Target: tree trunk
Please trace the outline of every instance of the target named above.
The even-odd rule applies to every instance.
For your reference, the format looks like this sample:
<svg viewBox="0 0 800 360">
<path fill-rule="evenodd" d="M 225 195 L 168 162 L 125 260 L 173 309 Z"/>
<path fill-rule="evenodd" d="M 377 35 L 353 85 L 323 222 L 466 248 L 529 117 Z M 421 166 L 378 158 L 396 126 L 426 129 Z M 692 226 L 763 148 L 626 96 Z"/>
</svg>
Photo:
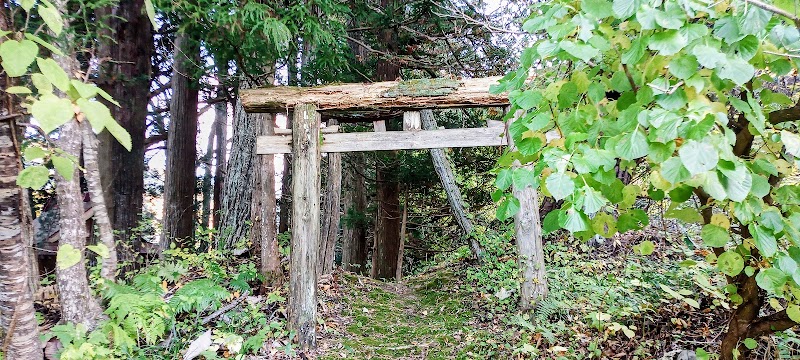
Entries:
<svg viewBox="0 0 800 360">
<path fill-rule="evenodd" d="M 376 172 L 377 194 L 376 198 L 377 203 L 377 215 L 375 229 L 375 242 L 373 248 L 371 277 L 378 279 L 390 279 L 396 276 L 397 268 L 397 259 L 399 255 L 401 218 L 399 201 L 400 185 L 393 179 L 391 166 L 379 164 Z M 391 153 L 387 156 L 390 160 L 396 160 L 396 153 Z"/>
<path fill-rule="evenodd" d="M 339 226 L 341 214 L 342 172 L 342 162 L 341 153 L 329 153 L 327 156 L 328 160 L 326 186 L 324 195 L 325 197 L 323 208 L 322 232 L 319 243 L 319 262 L 317 270 L 318 276 L 331 273 L 334 267 L 335 248 L 339 232 Z M 334 120 L 329 120 L 327 125 L 335 125 L 338 123 Z"/>
<path fill-rule="evenodd" d="M 200 224 L 206 228 L 210 227 L 212 195 L 213 191 L 212 184 L 212 167 L 214 155 L 214 150 L 216 135 L 216 124 L 214 124 L 211 129 L 209 135 L 206 152 L 203 158 L 204 175 L 203 175 L 201 187 L 202 195 L 202 204 Z"/>
<path fill-rule="evenodd" d="M 237 242 L 246 238 L 250 227 L 252 196 L 254 185 L 254 175 L 253 170 L 256 161 L 255 148 L 256 138 L 260 127 L 257 114 L 249 114 L 244 111 L 237 97 L 234 111 L 233 128 L 233 135 L 222 194 L 222 207 L 220 215 L 220 246 L 225 249 L 231 250 Z M 249 84 L 245 79 L 242 86 L 249 88 Z"/>
<path fill-rule="evenodd" d="M 515 187 L 512 191 L 514 197 L 520 201 L 520 208 L 515 217 L 515 232 L 518 251 L 518 263 L 522 277 L 520 288 L 521 292 L 520 307 L 525 310 L 533 309 L 538 301 L 546 296 L 548 291 L 542 240 L 542 232 L 540 223 L 538 197 L 536 189 L 529 185 L 521 189 Z"/>
<path fill-rule="evenodd" d="M 21 167 L 21 160 L 18 150 L 20 134 L 15 127 L 16 122 L 12 120 L 0 122 L 0 290 L 0 328 L 5 337 L 0 338 L 0 347 L 5 353 L 7 359 L 23 359 L 38 360 L 43 358 L 34 308 L 31 282 L 38 283 L 38 276 L 34 277 L 34 269 L 31 265 L 31 254 L 35 255 L 35 251 L 28 246 L 32 239 L 32 232 L 26 228 L 25 215 L 30 213 L 26 192 L 16 186 L 16 180 Z M 15 110 L 10 94 L 4 94 L 0 100 L 0 107 L 11 113 Z M 0 28 L 9 29 L 7 10 L 3 7 L 0 11 Z M 11 79 L 0 75 L 0 79 L 7 88 Z"/>
<path fill-rule="evenodd" d="M 276 207 L 275 171 L 273 155 L 256 155 L 255 164 L 253 170 L 254 178 L 253 197 L 251 213 L 252 222 L 251 239 L 253 244 L 258 244 L 260 251 L 260 270 L 265 279 L 265 284 L 269 286 L 277 286 L 281 284 L 283 275 L 281 267 L 279 248 L 277 240 Z M 274 133 L 274 116 L 270 114 L 252 114 L 253 120 L 257 121 L 259 126 L 258 135 L 270 135 Z"/>
<path fill-rule="evenodd" d="M 319 128 L 320 118 L 313 105 L 298 105 L 294 114 L 293 151 L 294 152 L 292 194 L 295 200 L 292 204 L 293 219 L 292 226 L 289 309 L 290 329 L 296 332 L 300 348 L 304 350 L 316 348 L 316 335 L 317 285 L 316 269 L 318 262 L 319 217 L 320 195 L 320 177 Z"/>
<path fill-rule="evenodd" d="M 364 220 L 367 200 L 366 195 L 365 178 L 358 173 L 357 168 L 364 169 L 363 155 L 359 153 L 349 154 L 350 163 L 344 176 L 344 181 L 346 188 L 343 207 L 349 220 L 343 228 L 342 243 L 342 269 L 361 274 L 366 274 L 367 244 L 366 230 L 367 226 Z"/>
<path fill-rule="evenodd" d="M 196 65 L 199 52 L 196 44 L 187 34 L 179 33 L 176 37 L 172 81 L 172 99 L 170 109 L 170 123 L 168 133 L 164 204 L 164 230 L 165 238 L 162 244 L 162 249 L 168 248 L 171 242 L 188 243 L 194 235 L 194 197 L 195 185 L 197 116 L 198 94 L 197 85 L 192 77 Z"/>
<path fill-rule="evenodd" d="M 399 284 L 402 278 L 402 270 L 403 262 L 404 248 L 407 231 L 407 216 L 408 196 L 407 192 L 405 192 L 402 216 L 400 238 L 400 244 L 399 248 L 397 261 L 396 280 Z"/>
<path fill-rule="evenodd" d="M 86 180 L 93 208 L 93 216 L 98 227 L 100 239 L 101 243 L 108 248 L 108 255 L 102 258 L 101 275 L 104 278 L 111 281 L 115 281 L 117 266 L 117 253 L 113 229 L 107 211 L 107 207 L 101 182 L 101 175 L 98 164 L 98 141 L 89 122 L 85 121 L 82 125 L 83 129 L 83 159 L 85 171 L 84 176 Z"/>
<path fill-rule="evenodd" d="M 81 323 L 91 330 L 95 327 L 102 313 L 99 303 L 93 298 L 88 282 L 84 256 L 87 236 L 85 223 L 82 217 L 84 212 L 83 199 L 79 183 L 80 176 L 77 165 L 71 180 L 67 181 L 61 175 L 56 175 L 56 191 L 58 196 L 59 214 L 59 250 L 78 253 L 81 259 L 73 265 L 66 267 L 56 266 L 56 279 L 58 287 L 61 307 L 61 322 L 66 323 Z M 81 125 L 76 121 L 72 120 L 60 128 L 59 137 L 56 141 L 57 146 L 68 155 L 76 159 L 81 156 Z"/>
<path fill-rule="evenodd" d="M 98 85 L 120 103 L 120 107 L 107 103 L 113 117 L 131 135 L 132 147 L 129 152 L 108 132 L 99 134 L 100 143 L 98 149 L 100 174 L 108 213 L 115 236 L 120 259 L 124 262 L 134 262 L 140 248 L 141 239 L 134 229 L 138 227 L 143 207 L 145 152 L 145 136 L 151 76 L 152 31 L 149 19 L 143 10 L 144 0 L 121 1 L 113 6 L 104 7 L 96 11 L 97 18 L 106 22 L 105 28 L 101 27 L 100 45 L 98 49 L 98 58 L 105 59 L 100 70 Z"/>
<path fill-rule="evenodd" d="M 292 167 L 292 155 L 288 153 L 283 155 L 283 167 L 281 191 L 281 197 L 279 203 L 279 222 L 278 233 L 284 233 L 288 231 L 290 226 L 291 197 Z M 287 119 L 287 128 L 292 129 L 291 119 Z"/>
<path fill-rule="evenodd" d="M 80 187 L 80 174 L 76 165 L 72 178 L 68 181 L 63 176 L 56 174 L 56 190 L 59 207 L 59 250 L 78 253 L 80 258 L 78 262 L 70 266 L 56 266 L 56 282 L 58 287 L 61 309 L 61 323 L 68 323 L 83 324 L 89 329 L 94 329 L 102 315 L 102 311 L 96 299 L 92 295 L 88 282 L 84 256 L 87 236 L 85 223 L 83 219 L 84 210 L 82 193 Z M 67 156 L 77 159 L 81 158 L 82 148 L 82 131 L 81 126 L 74 118 L 60 128 L 59 136 L 55 143 Z M 65 51 L 66 55 L 54 55 L 54 59 L 67 74 L 74 74 L 77 69 L 77 61 L 72 50 L 72 40 L 69 35 L 62 36 L 62 40 L 58 47 Z M 67 0 L 57 0 L 55 6 L 62 14 L 67 12 Z M 65 19 L 64 27 L 69 28 L 69 22 Z"/>
<path fill-rule="evenodd" d="M 445 190 L 450 206 L 452 212 L 456 220 L 464 232 L 465 236 L 469 239 L 470 246 L 473 254 L 477 259 L 481 259 L 482 255 L 482 250 L 477 240 L 473 235 L 473 225 L 467 215 L 462 196 L 456 182 L 451 163 L 448 159 L 444 149 L 431 149 L 430 151 L 434 167 Z M 438 127 L 432 110 L 422 110 L 421 115 L 422 127 L 426 130 L 436 130 Z"/>
<path fill-rule="evenodd" d="M 215 118 L 214 125 L 216 136 L 216 147 L 215 154 L 216 164 L 213 189 L 213 228 L 218 230 L 221 216 L 220 212 L 222 203 L 221 195 L 224 184 L 224 174 L 227 164 L 226 156 L 227 138 L 227 102 L 215 104 Z"/>
</svg>

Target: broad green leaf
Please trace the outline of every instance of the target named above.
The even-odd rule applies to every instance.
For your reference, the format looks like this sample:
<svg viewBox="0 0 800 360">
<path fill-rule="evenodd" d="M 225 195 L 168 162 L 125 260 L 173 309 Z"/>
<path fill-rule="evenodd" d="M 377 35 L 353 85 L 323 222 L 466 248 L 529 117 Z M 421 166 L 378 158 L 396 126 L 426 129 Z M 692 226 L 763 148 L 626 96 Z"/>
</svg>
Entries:
<svg viewBox="0 0 800 360">
<path fill-rule="evenodd" d="M 50 176 L 49 171 L 46 167 L 40 165 L 24 168 L 19 174 L 16 181 L 17 185 L 23 188 L 29 188 L 35 190 L 41 189 L 47 182 Z"/>
<path fill-rule="evenodd" d="M 80 251 L 71 245 L 69 244 L 64 244 L 59 247 L 56 256 L 56 264 L 59 269 L 62 270 L 69 268 L 79 263 L 81 260 L 82 255 Z"/>
<path fill-rule="evenodd" d="M 752 338 L 748 338 L 744 340 L 743 343 L 747 349 L 753 350 L 754 349 L 758 346 L 757 342 L 753 339 Z"/>
<path fill-rule="evenodd" d="M 518 212 L 520 208 L 520 204 L 519 200 L 513 197 L 506 197 L 499 205 L 496 213 L 496 217 L 500 220 L 505 220 L 514 216 Z"/>
<path fill-rule="evenodd" d="M 550 212 L 546 215 L 542 222 L 542 230 L 544 234 L 549 234 L 561 228 L 559 224 L 559 218 L 562 214 L 562 210 L 558 209 Z"/>
<path fill-rule="evenodd" d="M 669 30 L 652 34 L 648 47 L 654 51 L 658 51 L 660 55 L 669 56 L 677 53 L 687 45 L 687 39 L 677 30 Z"/>
<path fill-rule="evenodd" d="M 14 40 L 5 40 L 0 46 L 0 59 L 2 59 L 2 66 L 8 76 L 13 77 L 18 77 L 27 73 L 29 67 L 35 60 L 39 50 L 38 46 L 33 41 L 27 40 L 18 41 Z"/>
<path fill-rule="evenodd" d="M 703 226 L 701 232 L 701 236 L 705 244 L 710 247 L 724 247 L 731 239 L 730 235 L 727 230 L 719 226 L 711 224 L 707 224 Z"/>
<path fill-rule="evenodd" d="M 30 12 L 31 8 L 32 9 L 36 2 L 35 0 L 21 0 L 19 3 L 22 8 L 27 12 Z"/>
<path fill-rule="evenodd" d="M 80 96 L 85 99 L 89 99 L 97 95 L 99 89 L 96 85 L 84 83 L 80 81 L 76 80 L 71 80 L 71 84 L 73 88 L 77 91 Z"/>
<path fill-rule="evenodd" d="M 739 29 L 741 33 L 757 35 L 763 30 L 764 30 L 772 17 L 772 13 L 755 6 L 748 6 L 744 15 L 739 18 Z"/>
<path fill-rule="evenodd" d="M 597 234 L 605 238 L 610 238 L 617 232 L 616 223 L 616 219 L 610 214 L 604 212 L 596 215 L 591 221 L 591 226 L 593 231 Z"/>
<path fill-rule="evenodd" d="M 790 154 L 796 157 L 800 157 L 800 136 L 791 132 L 782 129 L 781 133 L 781 140 L 785 147 L 785 151 Z"/>
<path fill-rule="evenodd" d="M 25 33 L 25 37 L 30 40 L 35 42 L 52 52 L 55 55 L 63 56 L 64 55 L 62 51 L 53 45 L 45 41 L 39 37 L 33 34 L 29 33 Z"/>
<path fill-rule="evenodd" d="M 708 143 L 691 140 L 683 144 L 678 151 L 681 162 L 691 175 L 694 175 L 708 171 L 715 168 L 719 159 L 716 149 Z"/>
<path fill-rule="evenodd" d="M 655 248 L 655 245 L 652 241 L 646 240 L 635 246 L 634 247 L 634 251 L 640 255 L 646 256 L 650 255 L 654 252 Z"/>
<path fill-rule="evenodd" d="M 86 246 L 87 249 L 95 253 L 100 257 L 105 259 L 109 257 L 110 253 L 109 249 L 106 245 L 102 243 L 97 243 L 99 244 Z"/>
<path fill-rule="evenodd" d="M 637 0 L 614 0 L 612 5 L 612 9 L 616 17 L 622 20 L 626 19 L 633 15 L 636 11 L 639 4 Z"/>
<path fill-rule="evenodd" d="M 785 284 L 788 279 L 788 276 L 780 270 L 775 268 L 767 268 L 765 269 L 761 269 L 756 276 L 756 281 L 759 287 L 770 292 L 776 292 L 782 288 Z"/>
<path fill-rule="evenodd" d="M 755 244 L 762 256 L 767 257 L 771 257 L 775 255 L 777 251 L 777 242 L 774 235 L 767 229 L 759 225 L 754 224 L 750 224 L 748 227 L 754 240 Z"/>
<path fill-rule="evenodd" d="M 98 87 L 97 89 L 97 93 L 103 98 L 107 101 L 119 107 L 121 107 L 120 103 L 115 100 L 112 96 L 105 91 Z"/>
<path fill-rule="evenodd" d="M 101 102 L 83 99 L 79 99 L 76 101 L 82 113 L 86 116 L 95 132 L 100 132 L 110 124 L 115 122 L 108 108 Z"/>
<path fill-rule="evenodd" d="M 573 179 L 568 175 L 562 172 L 552 173 L 552 174 L 546 178 L 545 185 L 547 189 L 556 200 L 560 200 L 564 199 L 570 195 L 575 191 L 575 185 Z"/>
<path fill-rule="evenodd" d="M 717 268 L 723 273 L 727 275 L 732 277 L 738 275 L 744 268 L 744 260 L 741 255 L 732 250 L 728 250 L 722 254 L 717 258 Z"/>
<path fill-rule="evenodd" d="M 32 92 L 29 88 L 22 86 L 13 86 L 11 87 L 10 87 L 5 90 L 7 93 L 14 94 L 31 94 Z"/>
<path fill-rule="evenodd" d="M 588 14 L 597 19 L 602 19 L 610 16 L 614 14 L 612 10 L 612 3 L 606 0 L 583 0 L 581 3 L 581 10 Z"/>
<path fill-rule="evenodd" d="M 49 94 L 53 92 L 53 87 L 51 83 L 47 78 L 47 77 L 40 73 L 32 73 L 31 78 L 32 82 L 37 89 L 39 94 Z"/>
<path fill-rule="evenodd" d="M 527 90 L 520 93 L 514 100 L 517 105 L 524 110 L 528 110 L 533 108 L 537 106 L 541 103 L 543 99 L 542 95 L 537 91 L 531 90 Z"/>
<path fill-rule="evenodd" d="M 661 173 L 662 177 L 668 181 L 673 184 L 677 184 L 681 182 L 685 181 L 691 178 L 691 175 L 687 169 L 683 165 L 680 159 L 676 157 L 672 157 L 664 161 L 661 165 Z"/>
<path fill-rule="evenodd" d="M 624 233 L 630 230 L 637 230 L 641 229 L 649 224 L 649 219 L 647 213 L 640 209 L 633 209 L 620 214 L 617 221 L 617 228 L 620 233 Z"/>
<path fill-rule="evenodd" d="M 704 45 L 698 45 L 693 48 L 692 53 L 696 57 L 699 64 L 706 68 L 713 69 L 728 59 L 718 48 Z"/>
<path fill-rule="evenodd" d="M 156 19 L 155 9 L 152 0 L 144 0 L 144 4 L 146 13 L 149 19 L 154 30 L 160 29 L 159 28 Z"/>
<path fill-rule="evenodd" d="M 722 63 L 722 67 L 716 73 L 722 78 L 731 80 L 738 85 L 742 86 L 755 76 L 755 68 L 746 61 L 737 57 L 738 58 L 729 59 L 725 62 Z"/>
<path fill-rule="evenodd" d="M 47 154 L 44 149 L 38 146 L 30 145 L 25 148 L 23 155 L 25 161 L 31 161 L 44 158 Z"/>
<path fill-rule="evenodd" d="M 539 179 L 533 171 L 527 168 L 519 168 L 513 169 L 512 174 L 512 180 L 514 188 L 522 189 L 528 186 L 535 188 L 537 188 L 539 184 Z"/>
<path fill-rule="evenodd" d="M 786 309 L 786 312 L 789 318 L 793 321 L 797 323 L 800 323 L 800 305 L 796 304 L 789 304 Z"/>
<path fill-rule="evenodd" d="M 52 131 L 71 120 L 74 116 L 72 104 L 68 99 L 60 98 L 50 94 L 43 94 L 39 100 L 34 102 L 30 109 L 33 116 L 40 124 L 43 130 L 47 133 Z"/>
<path fill-rule="evenodd" d="M 565 40 L 558 45 L 565 51 L 571 55 L 585 62 L 589 62 L 593 58 L 599 55 L 600 51 L 590 45 L 583 44 L 579 44 L 572 41 Z"/>
<path fill-rule="evenodd" d="M 565 213 L 565 222 L 563 228 L 573 233 L 578 232 L 584 231 L 589 229 L 588 219 L 585 215 L 573 208 L 569 208 Z"/>
<path fill-rule="evenodd" d="M 588 186 L 583 186 L 582 189 L 584 193 L 583 202 L 583 208 L 585 213 L 589 215 L 593 214 L 600 210 L 608 201 L 601 193 Z"/>
<path fill-rule="evenodd" d="M 70 82 L 69 77 L 63 69 L 51 58 L 43 59 L 38 57 L 36 60 L 40 70 L 45 77 L 60 90 L 64 92 L 68 91 L 70 87 Z"/>
<path fill-rule="evenodd" d="M 693 208 L 685 208 L 681 209 L 673 209 L 666 212 L 665 215 L 666 218 L 671 218 L 680 220 L 686 223 L 702 223 L 703 219 L 699 212 Z"/>
<path fill-rule="evenodd" d="M 674 57 L 672 61 L 669 64 L 669 72 L 678 78 L 683 80 L 687 79 L 693 75 L 698 71 L 699 64 L 695 56 L 687 55 L 684 56 Z"/>
<path fill-rule="evenodd" d="M 495 185 L 498 189 L 502 190 L 506 190 L 511 186 L 513 181 L 512 174 L 512 169 L 502 169 L 498 174 L 495 180 Z"/>
<path fill-rule="evenodd" d="M 719 171 L 722 173 L 720 181 L 723 186 L 728 197 L 729 198 L 734 201 L 739 202 L 744 200 L 750 192 L 752 185 L 752 176 L 746 167 L 738 163 L 734 170 L 727 170 L 723 169 Z"/>
<path fill-rule="evenodd" d="M 631 44 L 631 46 L 626 52 L 622 54 L 621 60 L 623 64 L 629 64 L 627 65 L 635 64 L 639 62 L 643 56 L 646 50 L 646 40 L 640 37 L 636 37 Z M 627 0 L 621 0 L 624 1 L 629 1 Z"/>
<path fill-rule="evenodd" d="M 56 171 L 67 181 L 71 181 L 73 177 L 74 171 L 74 166 L 72 161 L 66 158 L 59 156 L 52 156 L 51 160 Z"/>
<path fill-rule="evenodd" d="M 544 144 L 542 138 L 536 136 L 524 138 L 516 144 L 520 153 L 525 156 L 535 155 L 541 149 Z"/>
<path fill-rule="evenodd" d="M 621 158 L 625 160 L 634 160 L 647 155 L 649 151 L 647 138 L 641 130 L 638 129 L 620 138 L 615 147 L 615 150 L 619 156 Z"/>
<path fill-rule="evenodd" d="M 63 20 L 57 8 L 51 5 L 47 5 L 43 3 L 39 5 L 38 10 L 39 14 L 42 19 L 53 32 L 57 36 L 59 36 L 63 30 Z"/>
</svg>

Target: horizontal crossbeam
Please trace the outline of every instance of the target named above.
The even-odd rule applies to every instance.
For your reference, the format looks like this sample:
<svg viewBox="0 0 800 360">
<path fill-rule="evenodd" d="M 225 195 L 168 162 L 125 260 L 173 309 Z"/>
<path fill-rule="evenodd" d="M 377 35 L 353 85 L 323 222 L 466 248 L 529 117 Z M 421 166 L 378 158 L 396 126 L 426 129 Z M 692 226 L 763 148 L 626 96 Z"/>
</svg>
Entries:
<svg viewBox="0 0 800 360">
<path fill-rule="evenodd" d="M 290 87 L 286 86 L 252 89 L 241 89 L 239 94 L 244 109 L 248 112 L 282 113 L 292 111 L 296 105 L 305 103 L 314 104 L 323 115 L 327 112 L 355 111 L 370 114 L 375 111 L 387 113 L 397 110 L 405 110 L 468 107 L 491 107 L 509 105 L 508 94 L 489 94 L 489 87 L 499 81 L 499 77 L 484 78 L 451 80 L 442 82 L 429 79 L 332 85 L 317 87 Z"/>
<path fill-rule="evenodd" d="M 504 146 L 508 144 L 504 127 L 490 127 L 486 128 L 468 128 L 435 130 L 371 132 L 341 133 L 323 134 L 320 151 L 324 153 L 363 151 L 398 150 L 496 146 Z M 257 155 L 291 153 L 291 135 L 271 135 L 257 137 Z"/>
</svg>

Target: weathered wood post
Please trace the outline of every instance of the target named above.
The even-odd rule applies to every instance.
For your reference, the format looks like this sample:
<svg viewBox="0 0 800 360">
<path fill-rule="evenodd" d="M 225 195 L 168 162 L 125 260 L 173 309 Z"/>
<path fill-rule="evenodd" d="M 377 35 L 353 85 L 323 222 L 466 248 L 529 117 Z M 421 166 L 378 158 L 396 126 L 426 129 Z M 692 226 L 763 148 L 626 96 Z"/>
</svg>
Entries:
<svg viewBox="0 0 800 360">
<path fill-rule="evenodd" d="M 295 108 L 293 119 L 292 144 L 293 163 L 292 192 L 293 200 L 292 205 L 290 281 L 289 308 L 290 328 L 296 331 L 300 348 L 304 350 L 316 348 L 315 328 L 316 324 L 317 286 L 316 268 L 318 264 L 318 241 L 320 234 L 320 136 L 320 117 L 313 104 L 298 104 Z"/>
</svg>

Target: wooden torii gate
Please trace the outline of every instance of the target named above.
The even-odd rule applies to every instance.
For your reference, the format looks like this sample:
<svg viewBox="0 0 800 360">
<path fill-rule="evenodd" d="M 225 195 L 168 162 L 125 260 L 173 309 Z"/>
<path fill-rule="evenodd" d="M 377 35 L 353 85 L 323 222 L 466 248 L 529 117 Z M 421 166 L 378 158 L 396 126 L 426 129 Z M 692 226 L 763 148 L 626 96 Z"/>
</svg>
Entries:
<svg viewBox="0 0 800 360">
<path fill-rule="evenodd" d="M 274 135 L 260 136 L 257 140 L 257 155 L 289 153 L 293 155 L 291 245 L 289 311 L 290 328 L 297 332 L 299 345 L 304 349 L 315 348 L 316 340 L 315 334 L 317 301 L 316 268 L 318 261 L 318 240 L 320 236 L 320 175 L 321 153 L 491 146 L 509 145 L 504 125 L 500 122 L 481 128 L 421 130 L 419 110 L 442 108 L 503 107 L 509 104 L 507 94 L 489 94 L 489 86 L 498 82 L 499 77 L 456 80 L 450 79 L 428 79 L 357 84 L 334 85 L 310 88 L 290 87 L 276 87 L 240 90 L 240 98 L 245 111 L 253 113 L 293 113 L 291 130 L 277 128 Z M 321 121 L 333 118 L 341 122 L 370 121 L 374 123 L 375 132 L 339 133 L 336 126 L 321 128 Z M 384 120 L 400 116 L 404 118 L 404 131 L 386 131 Z M 538 207 L 536 219 L 538 225 Z"/>
</svg>

